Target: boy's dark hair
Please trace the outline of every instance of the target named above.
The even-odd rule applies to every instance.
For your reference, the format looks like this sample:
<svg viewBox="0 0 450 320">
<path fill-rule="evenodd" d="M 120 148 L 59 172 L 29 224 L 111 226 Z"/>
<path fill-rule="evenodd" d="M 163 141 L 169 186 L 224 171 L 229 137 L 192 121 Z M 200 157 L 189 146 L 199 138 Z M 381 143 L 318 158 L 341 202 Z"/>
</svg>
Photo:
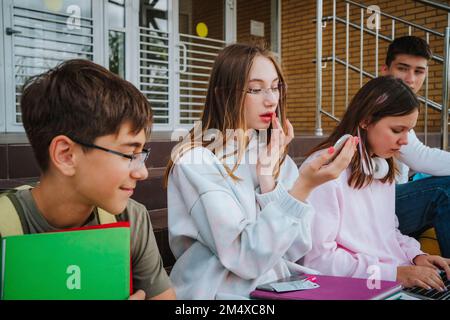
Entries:
<svg viewBox="0 0 450 320">
<path fill-rule="evenodd" d="M 389 46 L 387 51 L 385 64 L 389 67 L 395 59 L 397 55 L 401 54 L 405 54 L 409 55 L 422 57 L 428 60 L 432 58 L 432 53 L 431 49 L 428 44 L 424 39 L 414 36 L 404 36 L 395 39 Z"/>
<path fill-rule="evenodd" d="M 76 59 L 66 61 L 54 68 L 42 74 L 33 77 L 25 83 L 21 103 L 22 118 L 24 127 L 38 163 L 43 172 L 47 171 L 49 164 L 49 147 L 53 138 L 59 135 L 63 135 L 76 138 L 87 143 L 93 143 L 96 138 L 101 136 L 118 133 L 122 124 L 126 122 L 130 122 L 133 133 L 137 134 L 144 128 L 147 137 L 150 133 L 152 118 L 152 111 L 149 103 L 143 94 L 129 82 L 122 79 L 105 68 L 87 60 Z"/>
</svg>

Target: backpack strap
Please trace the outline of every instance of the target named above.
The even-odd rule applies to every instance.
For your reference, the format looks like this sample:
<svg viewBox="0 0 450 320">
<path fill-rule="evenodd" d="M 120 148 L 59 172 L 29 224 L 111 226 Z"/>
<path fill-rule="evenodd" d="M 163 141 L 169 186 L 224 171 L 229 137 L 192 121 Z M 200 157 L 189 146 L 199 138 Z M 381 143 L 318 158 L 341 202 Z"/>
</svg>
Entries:
<svg viewBox="0 0 450 320">
<path fill-rule="evenodd" d="M 0 237 L 4 237 L 14 235 L 22 235 L 30 232 L 28 230 L 24 230 L 23 215 L 24 217 L 23 209 L 18 200 L 15 194 L 18 190 L 27 190 L 33 187 L 29 185 L 22 185 L 7 192 L 0 196 Z M 108 224 L 118 222 L 115 216 L 98 207 L 97 211 L 100 224 Z"/>
<path fill-rule="evenodd" d="M 97 211 L 100 225 L 101 224 L 105 224 L 116 223 L 117 221 L 116 217 L 108 212 L 100 208 L 97 208 Z"/>
<path fill-rule="evenodd" d="M 29 185 L 22 185 L 20 186 L 19 186 L 13 189 L 17 191 L 22 190 L 26 190 L 31 189 L 35 186 Z"/>
<path fill-rule="evenodd" d="M 14 193 L 18 190 L 22 190 L 31 188 L 31 186 L 21 186 L 10 192 L 0 197 L 0 236 L 3 237 L 14 235 L 20 235 L 24 234 L 23 221 L 23 209 Z"/>
</svg>

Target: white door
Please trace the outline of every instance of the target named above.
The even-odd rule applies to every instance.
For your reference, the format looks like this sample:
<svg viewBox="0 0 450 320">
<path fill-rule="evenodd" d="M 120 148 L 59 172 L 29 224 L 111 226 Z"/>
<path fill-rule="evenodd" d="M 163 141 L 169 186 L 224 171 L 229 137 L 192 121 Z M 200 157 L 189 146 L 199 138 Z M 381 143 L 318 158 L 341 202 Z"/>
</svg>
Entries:
<svg viewBox="0 0 450 320">
<path fill-rule="evenodd" d="M 0 5 L 0 16 L 2 19 L 0 22 L 0 132 L 6 132 L 6 112 L 5 105 L 6 107 L 5 84 L 6 80 L 5 75 L 5 66 L 4 43 L 4 35 L 2 31 L 4 29 L 3 24 L 3 7 L 4 6 Z"/>
<path fill-rule="evenodd" d="M 172 57 L 174 52 L 171 48 L 173 41 L 171 40 L 172 32 L 172 1 L 166 0 L 140 0 L 139 19 L 140 40 L 139 59 L 139 88 L 149 101 L 152 107 L 154 114 L 154 130 L 169 129 L 174 125 L 172 118 L 171 102 L 172 98 L 174 82 L 171 76 L 173 73 L 173 61 Z"/>
<path fill-rule="evenodd" d="M 91 60 L 102 65 L 126 79 L 137 85 L 138 41 L 137 35 L 138 25 L 137 21 L 139 0 L 2 0 L 1 10 L 3 26 L 3 31 L 0 37 L 0 42 L 4 49 L 0 45 L 0 58 L 4 65 L 0 64 L 0 70 L 2 74 L 0 79 L 1 109 L 7 115 L 1 115 L 0 119 L 6 119 L 5 124 L 0 120 L 0 131 L 17 132 L 23 131 L 19 102 L 22 86 L 28 78 L 46 71 L 60 63 L 66 60 L 75 58 Z"/>
<path fill-rule="evenodd" d="M 225 0 L 140 0 L 140 89 L 147 96 L 155 113 L 155 130 L 171 130 L 181 127 L 190 127 L 194 121 L 200 117 L 205 99 L 209 76 L 213 62 L 219 51 L 225 44 Z"/>
<path fill-rule="evenodd" d="M 70 0 L 2 0 L 3 33 L 0 37 L 0 41 L 4 48 L 0 47 L 0 68 L 1 104 L 6 107 L 5 115 L 0 115 L 0 130 L 11 132 L 23 131 L 19 102 L 22 86 L 29 77 L 44 72 L 65 60 L 75 58 L 89 59 L 107 67 L 135 84 L 148 98 L 154 111 L 154 130 L 170 130 L 182 126 L 190 126 L 201 114 L 212 64 L 219 50 L 225 46 L 225 33 L 229 42 L 235 39 L 232 32 L 225 32 L 225 20 L 231 29 L 235 30 L 234 19 L 224 19 L 232 14 L 234 0 Z"/>
<path fill-rule="evenodd" d="M 218 53 L 225 45 L 225 4 L 223 0 L 211 0 L 207 1 L 197 0 L 181 0 L 179 6 L 179 25 L 178 42 L 180 67 L 178 71 L 179 91 L 179 107 L 177 116 L 179 125 L 183 126 L 190 125 L 201 116 L 206 96 L 208 83 L 214 60 Z"/>
</svg>

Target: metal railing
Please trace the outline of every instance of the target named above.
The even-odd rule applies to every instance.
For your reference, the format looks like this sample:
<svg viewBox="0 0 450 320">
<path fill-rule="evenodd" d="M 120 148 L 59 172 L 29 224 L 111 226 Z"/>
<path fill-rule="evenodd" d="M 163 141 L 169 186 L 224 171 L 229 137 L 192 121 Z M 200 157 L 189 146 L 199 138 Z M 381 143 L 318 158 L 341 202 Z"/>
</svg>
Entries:
<svg viewBox="0 0 450 320">
<path fill-rule="evenodd" d="M 177 76 L 178 88 L 177 102 L 170 97 L 170 88 L 172 79 L 175 79 L 171 70 L 171 62 L 170 33 L 157 31 L 150 28 L 140 27 L 140 88 L 150 102 L 155 113 L 154 118 L 157 124 L 166 125 L 173 121 L 175 125 L 190 125 L 201 116 L 206 96 L 209 77 L 215 57 L 225 45 L 225 41 L 217 39 L 200 37 L 188 34 L 179 33 L 176 48 L 179 52 L 179 70 L 176 70 Z M 177 107 L 172 106 L 171 103 L 177 105 Z"/>
<path fill-rule="evenodd" d="M 180 86 L 179 93 L 179 124 L 192 124 L 199 119 L 203 111 L 204 104 L 206 97 L 208 82 L 215 58 L 225 45 L 225 41 L 218 39 L 194 36 L 194 35 L 179 33 L 180 41 L 179 46 L 181 51 L 179 56 L 183 58 L 180 60 L 179 81 Z"/>
<path fill-rule="evenodd" d="M 165 32 L 153 30 L 149 28 L 140 27 L 140 79 L 139 84 L 141 92 L 145 95 L 151 104 L 154 112 L 154 121 L 158 124 L 168 124 L 170 115 L 169 100 L 169 75 L 170 71 L 169 66 L 170 61 L 169 56 L 169 34 Z"/>
<path fill-rule="evenodd" d="M 332 0 L 332 15 L 323 17 L 323 0 L 316 0 L 317 7 L 316 16 L 316 57 L 315 62 L 321 61 L 322 63 L 316 63 L 316 122 L 315 131 L 316 135 L 323 135 L 322 116 L 325 116 L 335 121 L 339 121 L 336 112 L 335 90 L 336 80 L 336 63 L 345 67 L 345 92 L 344 107 L 347 108 L 349 100 L 349 71 L 359 73 L 359 84 L 361 88 L 364 78 L 374 78 L 378 76 L 379 46 L 380 40 L 390 43 L 395 39 L 397 25 L 407 26 L 409 36 L 415 31 L 423 32 L 428 43 L 430 35 L 443 39 L 444 51 L 443 57 L 435 54 L 431 57 L 435 62 L 442 65 L 442 104 L 429 99 L 429 80 L 427 75 L 424 86 L 424 96 L 419 96 L 419 100 L 423 102 L 425 107 L 424 123 L 425 143 L 427 145 L 428 135 L 428 109 L 432 108 L 441 112 L 441 145 L 444 150 L 448 149 L 449 103 L 450 53 L 450 6 L 433 1 L 425 0 L 417 0 L 422 4 L 431 6 L 436 9 L 443 10 L 447 13 L 447 25 L 442 32 L 428 28 L 395 16 L 382 12 L 375 12 L 377 25 L 382 17 L 391 21 L 391 31 L 389 35 L 382 34 L 378 24 L 373 30 L 365 25 L 365 11 L 370 7 L 364 4 L 349 0 L 342 0 L 341 3 L 345 3 L 345 18 L 339 17 L 336 12 L 337 0 Z M 322 77 L 323 62 L 327 63 L 331 60 L 331 105 L 326 109 L 322 104 Z M 364 69 L 364 35 L 372 36 L 375 42 L 374 51 L 375 71 L 371 72 Z M 359 31 L 359 66 L 350 63 L 349 55 L 350 51 L 350 28 Z M 332 21 L 332 41 L 331 56 L 323 57 L 322 50 L 323 29 L 328 21 Z M 337 22 L 345 26 L 345 60 L 336 55 L 336 28 Z M 350 5 L 360 9 L 360 23 L 350 21 Z"/>
</svg>

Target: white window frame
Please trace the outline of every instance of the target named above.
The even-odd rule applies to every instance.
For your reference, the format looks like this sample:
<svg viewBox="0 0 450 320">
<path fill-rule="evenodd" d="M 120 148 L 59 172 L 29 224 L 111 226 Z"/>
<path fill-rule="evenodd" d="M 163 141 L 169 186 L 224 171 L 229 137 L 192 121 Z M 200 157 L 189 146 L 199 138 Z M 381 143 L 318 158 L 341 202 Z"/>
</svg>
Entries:
<svg viewBox="0 0 450 320">
<path fill-rule="evenodd" d="M 2 17 L 0 24 L 0 132 L 6 132 L 6 106 L 5 83 L 5 70 L 4 66 L 5 66 L 4 43 L 4 35 L 6 31 L 6 28 L 4 24 L 3 13 L 3 5 L 0 5 L 0 17 Z"/>
<path fill-rule="evenodd" d="M 13 66 L 14 62 L 13 50 L 14 46 L 13 36 L 6 36 L 6 33 L 4 35 L 4 62 L 5 60 L 4 69 L 4 78 L 5 83 L 4 88 L 5 96 L 4 100 L 5 116 L 5 124 L 7 132 L 24 132 L 23 126 L 15 124 L 15 83 Z M 3 31 L 5 33 L 7 27 L 13 27 L 13 4 L 12 0 L 3 0 L 3 15 L 4 27 Z"/>
<path fill-rule="evenodd" d="M 139 0 L 125 0 L 125 24 L 126 28 L 125 49 L 125 63 L 126 79 L 133 84 L 137 88 L 139 88 L 139 19 Z"/>
<path fill-rule="evenodd" d="M 168 107 L 169 123 L 165 125 L 155 125 L 155 130 L 174 130 L 178 128 L 180 110 L 179 99 L 179 87 L 180 75 L 179 70 L 180 66 L 179 45 L 179 0 L 168 0 L 168 13 L 169 53 L 169 78 L 168 82 L 169 86 L 169 102 Z"/>
<path fill-rule="evenodd" d="M 6 36 L 6 27 L 13 27 L 13 0 L 2 0 L 0 7 L 0 17 L 2 17 L 0 26 L 1 30 L 0 39 L 0 132 L 25 132 L 22 125 L 15 124 L 15 83 L 13 66 L 14 66 L 14 36 Z M 123 31 L 125 32 L 125 51 L 126 57 L 125 61 L 126 79 L 138 87 L 139 83 L 139 34 L 138 30 L 139 6 L 139 0 L 125 0 L 125 15 L 126 27 Z M 109 28 L 106 7 L 109 0 L 92 0 L 93 38 L 93 61 L 103 66 L 108 67 L 109 61 L 109 45 L 108 32 Z"/>
<path fill-rule="evenodd" d="M 125 79 L 137 87 L 139 86 L 139 0 L 125 0 L 125 28 L 120 30 L 112 28 L 112 29 L 109 28 L 108 14 L 107 10 L 108 0 L 98 1 L 100 0 L 93 0 L 92 4 L 93 8 L 94 34 L 94 43 L 98 43 L 98 45 L 94 45 L 94 62 L 103 66 L 109 69 L 109 30 L 121 31 L 125 33 Z"/>
<path fill-rule="evenodd" d="M 179 74 L 176 69 L 179 68 L 179 57 L 177 44 L 179 40 L 178 33 L 178 15 L 179 11 L 178 0 L 168 0 L 167 17 L 168 48 L 169 46 L 168 55 L 169 55 L 168 62 L 168 84 L 169 88 L 168 93 L 168 123 L 154 123 L 152 126 L 152 131 L 165 132 L 174 130 L 177 126 L 179 114 L 179 89 L 178 91 L 179 83 Z M 137 64 L 136 69 L 138 71 L 136 88 L 140 89 L 141 85 L 139 75 L 140 62 L 139 51 L 140 48 L 138 47 L 136 60 Z M 139 2 L 137 5 L 137 11 L 139 14 Z M 139 30 L 139 23 L 137 23 L 136 30 Z M 139 47 L 139 37 L 137 43 Z"/>
<path fill-rule="evenodd" d="M 4 108 L 5 112 L 5 131 L 11 133 L 24 132 L 23 124 L 15 124 L 15 118 L 16 114 L 15 109 L 15 83 L 13 65 L 14 67 L 14 36 L 2 36 L 4 40 L 0 42 L 4 45 L 4 71 L 1 73 L 4 74 L 4 84 L 0 90 L 4 90 L 4 101 L 0 101 L 3 104 L 2 109 Z M 103 11 L 99 5 L 101 2 L 97 0 L 92 0 L 93 37 L 93 43 L 102 43 L 99 41 L 103 40 L 99 31 L 99 22 L 103 14 Z M 2 31 L 5 33 L 7 27 L 13 27 L 13 0 L 3 0 L 2 15 L 4 23 Z M 104 66 L 104 53 L 100 46 L 95 46 L 94 44 L 93 61 Z"/>
<path fill-rule="evenodd" d="M 224 25 L 225 33 L 225 41 L 227 44 L 231 44 L 236 42 L 237 38 L 237 19 L 236 0 L 226 0 L 224 1 L 225 11 L 225 27 Z"/>
<path fill-rule="evenodd" d="M 180 11 L 179 0 L 168 0 L 167 19 L 168 17 L 168 29 L 169 63 L 168 74 L 169 72 L 168 83 L 169 87 L 168 110 L 168 123 L 162 124 L 153 123 L 153 131 L 163 132 L 172 131 L 178 129 L 191 129 L 193 125 L 191 124 L 180 124 L 180 71 L 182 59 L 180 56 L 180 47 L 181 43 L 179 29 L 179 13 Z M 229 35 L 229 34 L 225 20 L 227 16 L 233 19 L 232 15 L 236 13 L 227 12 L 228 8 L 227 2 L 231 1 L 232 7 L 236 0 L 223 0 L 225 11 L 224 21 L 225 25 L 225 36 Z M 140 84 L 136 87 L 140 88 Z M 138 61 L 139 57 L 135 60 Z M 234 20 L 229 21 L 235 21 L 235 17 Z"/>
<path fill-rule="evenodd" d="M 227 44 L 231 44 L 236 42 L 237 38 L 237 12 L 236 7 L 237 5 L 236 0 L 224 0 L 225 10 L 225 40 Z M 277 40 L 276 47 L 272 49 L 273 53 L 281 60 L 281 20 L 282 0 L 271 0 L 271 39 L 276 38 Z"/>
<path fill-rule="evenodd" d="M 173 90 L 171 96 L 173 100 L 169 106 L 169 111 L 174 113 L 170 120 L 173 124 L 171 127 L 172 130 L 177 129 L 192 130 L 193 124 L 180 123 L 180 113 L 182 108 L 180 108 L 180 81 L 181 79 L 180 74 L 182 57 L 180 57 L 180 46 L 181 42 L 179 28 L 179 0 L 171 0 L 172 6 L 172 21 L 169 25 L 173 28 L 171 32 L 171 39 L 175 45 L 170 47 L 173 51 L 172 58 L 173 63 L 171 65 L 174 71 L 168 82 L 172 83 L 171 87 Z M 223 0 L 224 12 L 223 10 L 224 36 L 224 40 L 226 44 L 234 42 L 236 38 L 236 0 Z"/>
<path fill-rule="evenodd" d="M 280 0 L 271 0 L 271 40 L 275 38 L 276 38 L 276 47 L 272 49 L 274 53 L 281 62 L 281 19 L 282 1 Z"/>
<path fill-rule="evenodd" d="M 105 23 L 103 18 L 106 13 L 105 8 L 104 1 L 92 0 L 92 11 L 93 27 L 93 31 L 94 47 L 93 45 L 94 59 L 93 57 L 94 62 L 100 65 L 105 66 L 107 62 L 108 55 L 108 51 L 105 51 L 105 45 L 104 47 L 105 39 L 104 31 Z"/>
<path fill-rule="evenodd" d="M 139 53 L 139 0 L 125 0 L 124 4 L 125 16 L 125 28 L 109 28 L 109 18 L 107 8 L 108 4 L 108 0 L 103 0 L 103 37 L 102 36 L 103 42 L 104 62 L 102 65 L 109 69 L 109 30 L 125 33 L 125 79 L 136 86 L 138 85 Z M 98 0 L 93 0 L 99 2 Z"/>
<path fill-rule="evenodd" d="M 24 132 L 23 126 L 15 124 L 15 83 L 13 65 L 14 67 L 14 37 L 5 35 L 6 27 L 13 26 L 13 0 L 3 0 L 0 9 L 0 15 L 3 19 L 2 32 L 0 36 L 0 132 Z M 168 0 L 169 66 L 169 118 L 168 124 L 154 124 L 154 131 L 166 131 L 178 128 L 189 128 L 193 125 L 179 125 L 180 108 L 179 101 L 180 69 L 179 30 L 179 0 Z M 120 31 L 125 31 L 125 79 L 132 83 L 140 89 L 139 16 L 139 0 L 125 0 L 125 29 Z M 94 43 L 93 50 L 93 61 L 108 68 L 109 62 L 109 28 L 107 10 L 108 0 L 92 0 L 93 38 Z M 232 43 L 236 41 L 236 0 L 224 0 L 225 43 Z M 280 32 L 280 20 L 278 16 L 278 32 Z M 271 0 L 278 3 L 280 10 L 281 1 L 277 0 Z M 279 37 L 278 43 L 282 42 Z M 277 14 L 281 14 L 281 9 Z"/>
</svg>

